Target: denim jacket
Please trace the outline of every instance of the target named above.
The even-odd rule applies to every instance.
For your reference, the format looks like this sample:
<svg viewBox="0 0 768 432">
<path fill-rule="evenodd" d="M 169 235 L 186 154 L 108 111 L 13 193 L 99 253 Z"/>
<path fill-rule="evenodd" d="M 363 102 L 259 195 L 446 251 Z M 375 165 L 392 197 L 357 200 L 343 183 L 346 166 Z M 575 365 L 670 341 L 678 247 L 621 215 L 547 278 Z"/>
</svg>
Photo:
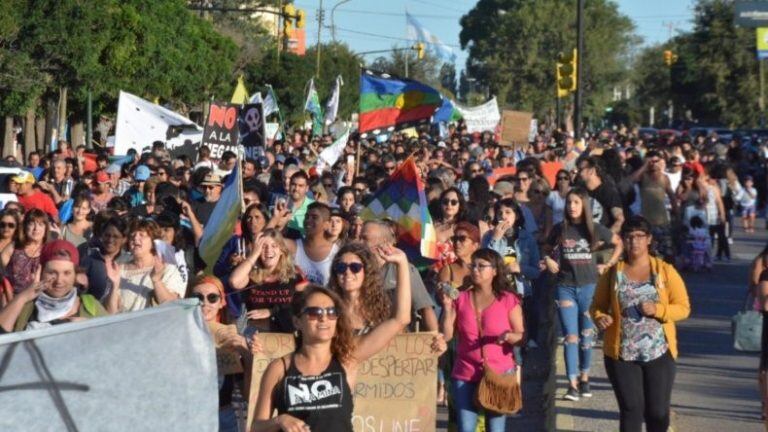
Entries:
<svg viewBox="0 0 768 432">
<path fill-rule="evenodd" d="M 522 281 L 523 287 L 520 286 L 521 281 L 518 281 L 518 291 L 521 295 L 528 296 L 532 294 L 531 289 L 531 281 L 537 279 L 540 273 L 539 265 L 540 256 L 538 246 L 532 235 L 527 230 L 519 230 L 518 238 L 514 242 L 513 247 L 517 254 L 517 260 L 520 266 L 521 273 L 526 278 Z M 505 236 L 497 240 L 493 238 L 493 230 L 486 233 L 481 242 L 482 246 L 494 250 L 503 257 L 507 254 L 508 244 L 508 238 Z"/>
</svg>

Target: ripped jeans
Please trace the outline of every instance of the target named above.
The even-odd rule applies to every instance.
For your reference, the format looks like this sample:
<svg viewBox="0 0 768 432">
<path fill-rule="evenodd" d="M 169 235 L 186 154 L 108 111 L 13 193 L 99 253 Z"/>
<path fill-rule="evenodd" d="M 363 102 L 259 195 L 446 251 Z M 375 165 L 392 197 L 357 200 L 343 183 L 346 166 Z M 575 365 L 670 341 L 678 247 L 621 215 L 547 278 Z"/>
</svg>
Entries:
<svg viewBox="0 0 768 432">
<path fill-rule="evenodd" d="M 570 381 L 575 381 L 580 373 L 588 374 L 590 367 L 595 334 L 595 327 L 589 315 L 589 311 L 595 290 L 595 284 L 589 284 L 575 287 L 571 286 L 557 286 L 557 292 L 558 312 L 564 337 L 564 354 L 567 374 Z"/>
</svg>

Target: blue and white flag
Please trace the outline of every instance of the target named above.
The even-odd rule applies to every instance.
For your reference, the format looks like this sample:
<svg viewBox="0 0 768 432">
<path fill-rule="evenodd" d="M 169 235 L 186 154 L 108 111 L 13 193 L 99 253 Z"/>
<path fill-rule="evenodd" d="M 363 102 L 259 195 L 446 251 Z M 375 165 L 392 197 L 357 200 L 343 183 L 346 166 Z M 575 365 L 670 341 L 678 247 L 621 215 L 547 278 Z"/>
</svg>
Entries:
<svg viewBox="0 0 768 432">
<path fill-rule="evenodd" d="M 227 176 L 220 198 L 204 228 L 203 234 L 199 246 L 200 256 L 206 264 L 206 273 L 212 272 L 213 266 L 219 257 L 224 246 L 234 233 L 235 226 L 241 213 L 243 197 L 242 190 L 242 172 L 239 158 L 231 174 Z"/>
<path fill-rule="evenodd" d="M 426 48 L 435 56 L 446 62 L 456 63 L 456 55 L 452 48 L 442 42 L 433 34 L 419 23 L 413 16 L 406 12 L 408 38 L 426 44 Z"/>
<path fill-rule="evenodd" d="M 331 96 L 326 104 L 325 117 L 325 124 L 328 125 L 332 124 L 336 119 L 338 112 L 340 96 L 340 89 L 344 84 L 343 80 L 341 75 L 337 76 Z"/>
</svg>

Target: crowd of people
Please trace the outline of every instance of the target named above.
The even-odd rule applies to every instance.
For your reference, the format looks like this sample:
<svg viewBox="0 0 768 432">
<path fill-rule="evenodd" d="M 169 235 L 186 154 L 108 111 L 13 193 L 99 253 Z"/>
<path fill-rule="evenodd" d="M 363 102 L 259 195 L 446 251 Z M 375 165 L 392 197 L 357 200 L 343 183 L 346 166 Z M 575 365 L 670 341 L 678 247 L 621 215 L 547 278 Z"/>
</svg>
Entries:
<svg viewBox="0 0 768 432">
<path fill-rule="evenodd" d="M 261 431 L 352 430 L 352 394 L 359 365 L 403 331 L 436 331 L 431 348 L 442 358 L 437 402 L 448 405 L 459 432 L 474 432 L 480 421 L 492 432 L 505 430 L 506 416 L 479 408 L 474 396 L 485 365 L 499 374 L 520 376 L 528 353 L 544 344 L 538 330 L 548 291 L 556 298 L 568 384 L 562 396 L 574 402 L 592 395 L 589 378 L 594 344 L 602 332 L 605 366 L 619 404 L 621 431 L 667 431 L 677 355 L 675 323 L 691 313 L 685 285 L 677 270 L 708 271 L 714 260 L 729 260 L 733 228 L 738 216 L 746 231 L 754 230 L 757 203 L 764 199 L 763 151 L 749 142 L 723 142 L 715 136 L 647 139 L 628 129 L 606 130 L 578 142 L 567 133 L 541 131 L 527 147 L 500 146 L 492 133 L 468 133 L 461 122 L 443 138 L 424 130 L 416 138 L 395 132 L 385 139 L 351 137 L 340 160 L 320 173 L 314 165 L 318 154 L 332 139 L 296 132 L 270 144 L 257 158 L 241 160 L 229 151 L 216 161 L 204 145 L 195 160 L 172 154 L 161 141 L 117 159 L 100 150 L 89 170 L 84 145 L 73 149 L 62 140 L 54 152 L 5 158 L 7 165 L 23 168 L 3 185 L 14 195 L 0 212 L 0 261 L 3 270 L 0 327 L 7 332 L 41 328 L 62 323 L 140 310 L 186 297 L 199 299 L 220 356 L 232 357 L 243 366 L 237 371 L 219 371 L 220 430 L 238 430 L 233 401 L 236 387 L 248 392 L 248 361 L 262 346 L 258 337 L 238 330 L 238 319 L 257 331 L 295 333 L 297 351 L 272 363 L 261 380 L 253 428 Z M 362 220 L 361 213 L 372 197 L 410 156 L 421 174 L 437 238 L 438 260 L 417 268 L 398 246 L 399 228 L 395 219 Z M 205 263 L 196 251 L 227 178 L 239 162 L 243 173 L 243 211 L 238 226 L 216 261 Z M 338 379 L 339 400 L 325 405 L 287 397 L 279 390 L 292 383 L 312 383 L 321 377 Z"/>
</svg>

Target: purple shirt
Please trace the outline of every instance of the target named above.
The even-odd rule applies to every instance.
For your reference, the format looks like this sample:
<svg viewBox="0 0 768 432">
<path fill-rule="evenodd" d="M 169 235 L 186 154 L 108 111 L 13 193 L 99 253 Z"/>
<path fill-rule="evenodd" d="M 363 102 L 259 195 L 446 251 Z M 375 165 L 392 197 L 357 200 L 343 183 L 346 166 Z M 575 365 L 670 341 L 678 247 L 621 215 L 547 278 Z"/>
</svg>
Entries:
<svg viewBox="0 0 768 432">
<path fill-rule="evenodd" d="M 460 293 L 454 304 L 457 313 L 456 330 L 458 336 L 457 355 L 452 374 L 454 379 L 470 382 L 479 382 L 482 376 L 482 360 L 479 339 L 479 334 L 476 316 L 472 301 L 472 289 Z M 492 370 L 498 373 L 503 373 L 515 367 L 512 345 L 506 343 L 501 345 L 496 343 L 498 337 L 506 331 L 512 331 L 509 320 L 509 314 L 519 303 L 517 296 L 512 293 L 504 293 L 481 312 L 481 322 L 483 333 L 483 348 L 487 363 Z"/>
</svg>

